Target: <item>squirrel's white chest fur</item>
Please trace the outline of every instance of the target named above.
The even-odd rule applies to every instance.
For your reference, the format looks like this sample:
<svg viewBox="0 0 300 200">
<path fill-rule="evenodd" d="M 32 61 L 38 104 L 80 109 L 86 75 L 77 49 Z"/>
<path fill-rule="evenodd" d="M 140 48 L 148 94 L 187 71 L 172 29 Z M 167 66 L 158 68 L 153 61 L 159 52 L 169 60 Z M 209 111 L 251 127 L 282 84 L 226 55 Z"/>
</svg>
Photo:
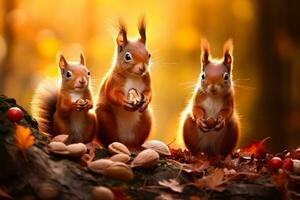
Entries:
<svg viewBox="0 0 300 200">
<path fill-rule="evenodd" d="M 207 96 L 202 103 L 202 107 L 204 108 L 206 116 L 204 117 L 218 117 L 218 115 L 221 110 L 223 106 L 223 104 L 222 97 L 219 97 Z"/>
<path fill-rule="evenodd" d="M 133 88 L 137 90 L 140 94 L 141 93 L 144 91 L 145 87 L 145 85 L 141 78 L 127 78 L 124 85 L 124 90 L 123 90 L 125 95 L 127 96 L 129 90 Z"/>
<path fill-rule="evenodd" d="M 222 137 L 220 137 L 224 134 L 224 130 L 216 131 L 212 131 L 205 133 L 204 133 L 199 129 L 198 128 L 199 136 L 199 142 L 198 147 L 200 151 L 218 152 L 218 149 L 215 149 L 220 145 L 216 145 L 221 142 Z M 205 112 L 205 118 L 209 117 L 213 117 L 217 118 L 219 113 L 222 109 L 223 105 L 222 97 L 207 96 L 202 103 L 202 107 L 204 108 Z"/>
<path fill-rule="evenodd" d="M 137 111 L 133 112 L 127 111 L 123 109 L 125 108 L 117 107 L 119 108 L 115 108 L 116 119 L 117 121 L 118 131 L 120 138 L 121 141 L 126 142 L 131 142 L 135 140 L 135 134 L 133 133 L 134 129 L 139 122 L 141 113 Z M 127 97 L 128 91 L 133 88 L 137 90 L 137 91 L 141 93 L 144 91 L 145 85 L 143 81 L 139 78 L 127 78 L 127 79 L 124 85 L 123 91 L 126 97 Z"/>
<path fill-rule="evenodd" d="M 72 132 L 74 140 L 81 140 L 82 138 L 84 128 L 85 120 L 86 120 L 83 112 L 73 112 L 71 116 L 71 124 Z M 81 92 L 73 92 L 69 94 L 71 95 L 72 102 L 76 102 L 78 99 L 82 99 L 83 97 L 83 93 Z"/>
<path fill-rule="evenodd" d="M 82 99 L 83 97 L 83 93 L 81 92 L 71 92 L 70 94 L 72 101 L 72 102 L 76 102 L 78 99 Z"/>
</svg>

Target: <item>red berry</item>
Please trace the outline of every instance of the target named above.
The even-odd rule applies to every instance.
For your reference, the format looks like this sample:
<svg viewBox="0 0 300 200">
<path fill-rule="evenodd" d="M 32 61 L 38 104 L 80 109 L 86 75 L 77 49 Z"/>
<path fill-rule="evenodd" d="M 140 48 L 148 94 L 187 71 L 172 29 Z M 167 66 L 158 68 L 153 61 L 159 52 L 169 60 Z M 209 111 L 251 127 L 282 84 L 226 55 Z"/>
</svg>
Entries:
<svg viewBox="0 0 300 200">
<path fill-rule="evenodd" d="M 23 112 L 20 108 L 16 107 L 11 107 L 7 112 L 7 117 L 10 121 L 14 122 L 18 122 L 19 121 L 24 117 L 24 113 Z"/>
<path fill-rule="evenodd" d="M 293 168 L 293 162 L 291 158 L 287 158 L 283 161 L 282 168 L 283 169 L 284 169 L 288 171 L 291 171 Z"/>
<path fill-rule="evenodd" d="M 275 170 L 279 169 L 282 165 L 283 163 L 281 159 L 282 158 L 277 157 L 273 157 L 273 158 L 269 160 L 268 165 L 269 169 L 271 170 Z"/>
</svg>

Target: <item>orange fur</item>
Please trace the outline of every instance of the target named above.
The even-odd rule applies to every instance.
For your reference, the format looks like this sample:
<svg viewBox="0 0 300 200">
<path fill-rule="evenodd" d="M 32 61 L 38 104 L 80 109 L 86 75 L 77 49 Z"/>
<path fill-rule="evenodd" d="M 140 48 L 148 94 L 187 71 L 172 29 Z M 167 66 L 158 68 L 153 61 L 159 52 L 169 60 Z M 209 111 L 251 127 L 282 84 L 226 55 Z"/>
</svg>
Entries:
<svg viewBox="0 0 300 200">
<path fill-rule="evenodd" d="M 142 19 L 139 28 L 141 38 L 135 41 L 127 41 L 127 32 L 124 23 L 120 24 L 119 33 L 117 37 L 117 50 L 118 50 L 115 64 L 101 85 L 96 108 L 96 113 L 98 124 L 98 132 L 97 136 L 100 143 L 106 146 L 113 142 L 117 141 L 123 143 L 131 149 L 139 149 L 149 135 L 151 128 L 151 115 L 148 106 L 152 98 L 150 75 L 148 69 L 150 55 L 146 48 L 146 42 L 145 23 Z M 138 107 L 134 107 L 128 102 L 127 95 L 129 89 L 132 88 L 137 89 L 140 94 L 145 97 L 144 103 Z M 126 53 L 127 57 L 132 59 L 127 60 Z"/>
<path fill-rule="evenodd" d="M 230 41 L 226 42 L 224 46 L 224 60 L 220 61 L 211 61 L 209 54 L 209 45 L 207 41 L 205 41 L 202 47 L 202 73 L 200 78 L 200 82 L 193 95 L 192 105 L 187 108 L 188 109 L 184 118 L 183 127 L 183 137 L 186 147 L 194 153 L 203 152 L 210 154 L 226 156 L 233 150 L 238 140 L 239 130 L 239 125 L 237 116 L 234 110 L 234 93 L 231 81 L 232 60 L 232 42 Z M 215 127 L 211 128 L 206 125 L 206 121 L 208 118 L 212 118 L 216 119 L 216 123 Z"/>
<path fill-rule="evenodd" d="M 41 84 L 35 94 L 33 98 L 32 110 L 33 116 L 37 119 L 41 131 L 52 137 L 61 134 L 69 135 L 67 142 L 68 143 L 80 142 L 87 143 L 92 141 L 96 132 L 96 116 L 88 111 L 93 107 L 93 101 L 89 86 L 89 73 L 84 63 L 83 55 L 81 55 L 80 63 L 76 64 L 69 64 L 61 54 L 59 62 L 62 78 L 62 82 L 60 86 L 56 84 L 52 84 L 48 81 Z M 85 104 L 79 104 L 79 99 L 85 100 Z M 71 75 L 68 79 L 65 73 L 70 73 Z"/>
</svg>

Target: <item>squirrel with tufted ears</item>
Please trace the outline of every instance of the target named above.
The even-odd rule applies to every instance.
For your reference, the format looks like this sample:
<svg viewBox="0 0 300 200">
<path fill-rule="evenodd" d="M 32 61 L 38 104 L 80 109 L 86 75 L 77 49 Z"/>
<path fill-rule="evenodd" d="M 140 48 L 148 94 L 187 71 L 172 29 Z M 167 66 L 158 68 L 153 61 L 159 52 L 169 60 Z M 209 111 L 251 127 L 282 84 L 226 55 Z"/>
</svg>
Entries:
<svg viewBox="0 0 300 200">
<path fill-rule="evenodd" d="M 37 120 L 41 131 L 52 137 L 62 134 L 68 135 L 67 143 L 75 143 L 79 142 L 88 143 L 92 141 L 96 132 L 96 119 L 93 113 L 88 111 L 93 107 L 93 101 L 90 86 L 90 73 L 87 67 L 86 67 L 83 54 L 80 54 L 80 62 L 68 62 L 63 55 L 59 55 L 58 65 L 61 76 L 61 82 L 59 85 L 57 81 L 47 80 L 43 81 L 38 87 L 33 97 L 32 106 L 32 114 Z"/>
<path fill-rule="evenodd" d="M 232 51 L 233 49 L 232 40 L 228 40 L 224 45 L 224 56 L 222 60 L 214 60 L 210 58 L 209 44 L 206 40 L 202 40 L 202 72 L 200 75 L 200 79 L 193 96 L 191 102 L 184 113 L 183 133 L 183 137 L 186 147 L 194 153 L 203 152 L 214 155 L 221 155 L 226 156 L 233 150 L 238 140 L 239 130 L 239 122 L 234 107 L 234 92 L 232 80 L 232 70 L 233 62 Z"/>
<path fill-rule="evenodd" d="M 151 56 L 146 47 L 146 25 L 143 17 L 139 24 L 139 30 L 140 38 L 135 41 L 131 41 L 127 39 L 127 31 L 124 23 L 120 22 L 119 32 L 116 40 L 117 50 L 114 64 L 101 85 L 98 97 L 98 102 L 96 106 L 96 114 L 98 122 L 98 130 L 97 137 L 100 143 L 106 147 L 113 142 L 120 142 L 132 149 L 139 149 L 149 135 L 151 128 L 151 114 L 148 106 L 151 101 L 152 96 L 150 75 L 149 70 L 149 61 Z"/>
</svg>

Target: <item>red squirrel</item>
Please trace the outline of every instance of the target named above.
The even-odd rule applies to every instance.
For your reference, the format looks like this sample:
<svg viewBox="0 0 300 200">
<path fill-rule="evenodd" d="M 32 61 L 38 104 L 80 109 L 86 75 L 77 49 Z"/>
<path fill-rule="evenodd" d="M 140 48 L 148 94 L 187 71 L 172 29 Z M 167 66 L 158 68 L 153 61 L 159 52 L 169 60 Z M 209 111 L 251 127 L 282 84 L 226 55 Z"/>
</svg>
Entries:
<svg viewBox="0 0 300 200">
<path fill-rule="evenodd" d="M 88 143 L 92 141 L 96 132 L 96 116 L 88 111 L 93 107 L 93 101 L 90 88 L 89 89 L 90 73 L 85 64 L 84 57 L 81 53 L 79 63 L 71 63 L 67 62 L 63 55 L 59 55 L 58 65 L 60 70 L 61 78 L 61 85 L 49 80 L 41 83 L 35 92 L 32 103 L 32 114 L 37 120 L 40 130 L 51 137 L 62 134 L 69 135 L 66 143 L 72 143 L 79 142 Z"/>
<path fill-rule="evenodd" d="M 239 130 L 239 121 L 235 112 L 234 105 L 234 90 L 232 80 L 232 76 L 233 58 L 232 53 L 233 47 L 232 40 L 228 40 L 224 45 L 224 56 L 222 60 L 214 60 L 210 58 L 209 44 L 206 40 L 202 40 L 202 55 L 201 59 L 202 63 L 202 72 L 190 104 L 186 109 L 183 127 L 183 137 L 186 147 L 193 153 L 204 152 L 213 155 L 221 155 L 226 156 L 234 149 L 238 140 Z"/>
<path fill-rule="evenodd" d="M 96 113 L 98 124 L 98 132 L 97 137 L 100 143 L 106 147 L 113 142 L 120 142 L 132 149 L 139 149 L 149 135 L 151 128 L 151 114 L 148 106 L 151 101 L 152 96 L 151 87 L 151 82 L 149 70 L 149 61 L 151 56 L 146 47 L 146 26 L 145 21 L 143 18 L 139 25 L 139 30 L 140 38 L 135 41 L 131 41 L 127 39 L 127 32 L 126 27 L 123 22 L 120 22 L 119 32 L 116 39 L 117 51 L 114 64 L 101 85 L 98 97 L 98 102 L 96 106 Z"/>
</svg>

